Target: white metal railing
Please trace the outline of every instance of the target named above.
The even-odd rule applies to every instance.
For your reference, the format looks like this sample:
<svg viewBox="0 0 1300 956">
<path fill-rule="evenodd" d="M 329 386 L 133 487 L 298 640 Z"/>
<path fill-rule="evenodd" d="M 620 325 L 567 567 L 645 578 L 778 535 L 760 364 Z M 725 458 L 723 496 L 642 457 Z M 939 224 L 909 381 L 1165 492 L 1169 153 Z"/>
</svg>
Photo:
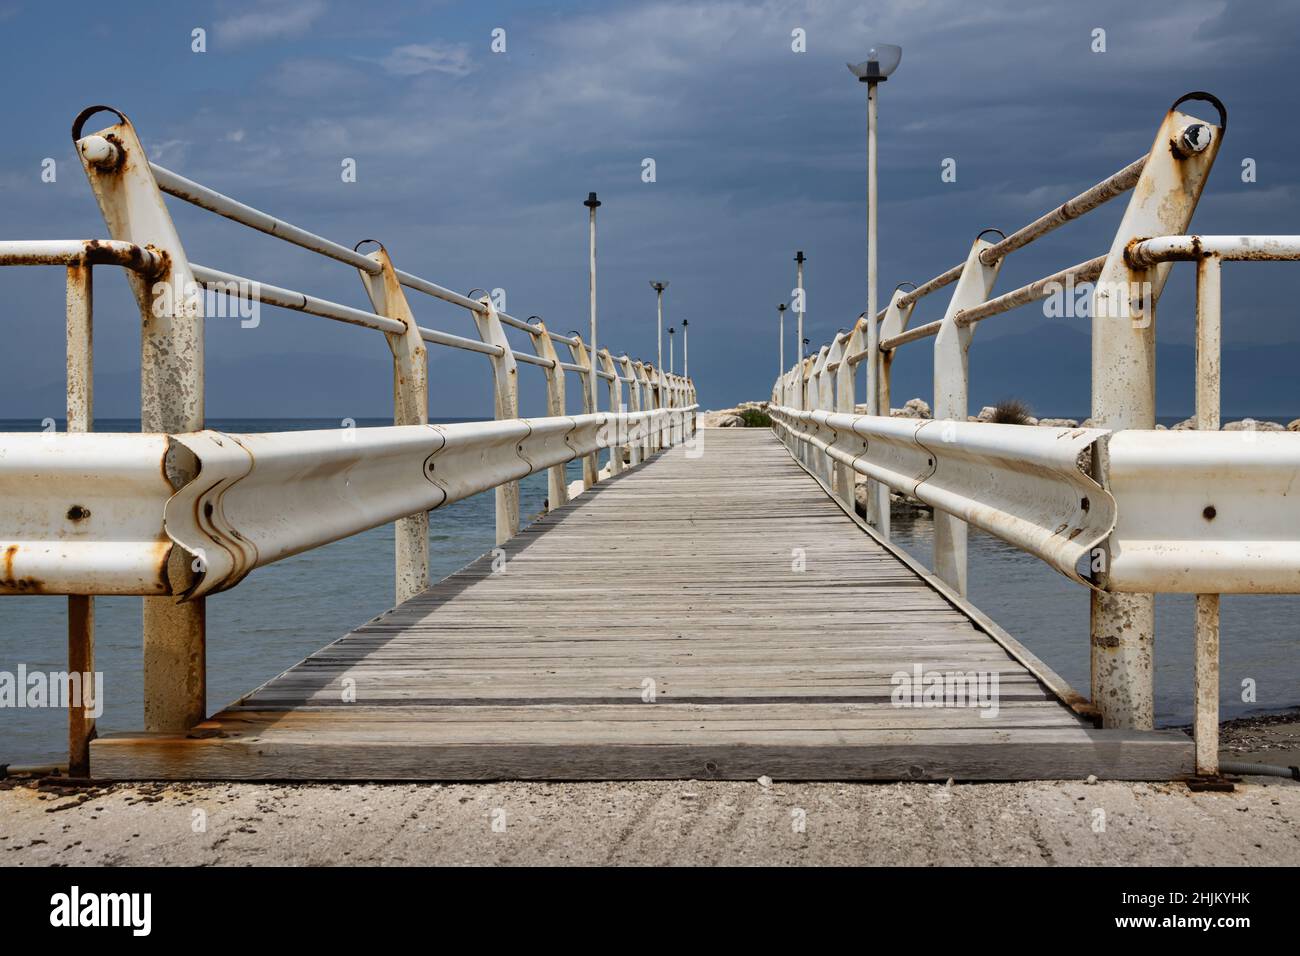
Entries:
<svg viewBox="0 0 1300 956">
<path fill-rule="evenodd" d="M 129 119 L 110 107 L 83 110 L 73 125 L 73 140 L 112 238 L 105 240 L 0 242 L 0 265 L 58 265 L 67 269 L 67 434 L 0 434 L 0 594 L 68 594 L 70 672 L 94 671 L 93 594 L 143 595 L 145 730 L 182 733 L 206 717 L 204 595 L 233 586 L 255 567 L 394 521 L 396 598 L 401 603 L 428 586 L 428 510 L 495 488 L 497 541 L 502 543 L 520 530 L 519 479 L 544 470 L 548 476 L 548 511 L 570 500 L 565 464 L 582 459 L 582 490 L 695 433 L 696 392 L 690 379 L 550 330 L 538 315 L 522 321 L 498 310 L 489 296 L 463 295 L 395 267 L 387 249 L 370 239 L 350 249 L 151 163 Z M 394 358 L 394 427 L 243 435 L 204 429 L 203 289 L 381 332 Z M 357 269 L 372 308 L 367 311 L 189 261 L 164 201 L 164 193 Z M 92 434 L 92 268 L 105 264 L 126 268 L 141 316 L 141 434 Z M 426 349 L 430 345 L 483 354 L 491 364 L 495 422 L 429 425 Z M 465 309 L 475 324 L 476 338 L 418 325 L 403 290 L 419 292 Z M 519 417 L 518 365 L 542 368 L 546 383 L 546 416 Z M 69 747 L 72 772 L 86 771 L 94 724 L 83 707 L 70 708 Z M 583 414 L 566 415 L 565 372 L 581 378 Z M 101 111 L 114 114 L 115 124 L 83 136 L 84 122 Z M 507 327 L 527 334 L 533 351 L 517 350 L 505 335 Z M 596 408 L 598 381 L 607 385 L 608 411 Z M 608 448 L 608 467 L 600 471 L 597 455 Z"/>
<path fill-rule="evenodd" d="M 908 291 L 897 288 L 887 308 L 868 316 L 783 372 L 772 387 L 774 429 L 808 470 L 853 509 L 857 474 L 867 477 L 867 521 L 888 540 L 890 488 L 934 505 L 934 562 L 936 575 L 964 597 L 966 590 L 966 528 L 971 524 L 1022 548 L 1091 589 L 1092 707 L 1106 726 L 1148 728 L 1153 725 L 1154 592 L 1195 593 L 1195 729 L 1198 772 L 1218 773 L 1219 593 L 1300 593 L 1300 518 L 1292 488 L 1300 469 L 1300 434 L 1219 431 L 1220 275 L 1222 261 L 1300 260 L 1300 236 L 1185 236 L 1226 127 L 1226 109 L 1209 93 L 1180 97 L 1162 121 L 1148 154 L 1018 231 L 992 242 L 979 234 L 963 263 Z M 1056 293 L 1069 283 L 1092 282 L 1092 427 L 1071 429 L 968 423 L 969 352 L 976 323 Z M 1154 328 L 1158 297 L 1174 260 L 1197 263 L 1197 432 L 1155 430 Z M 1108 252 L 998 296 L 991 294 L 1005 256 L 1128 190 L 1134 192 Z M 891 363 L 899 347 L 933 337 L 934 421 L 889 419 Z M 908 329 L 915 305 L 947 286 L 955 286 L 942 318 Z M 1217 126 L 1179 111 L 1189 99 L 1207 102 L 1219 113 Z M 856 414 L 857 368 L 867 368 L 866 415 Z"/>
</svg>

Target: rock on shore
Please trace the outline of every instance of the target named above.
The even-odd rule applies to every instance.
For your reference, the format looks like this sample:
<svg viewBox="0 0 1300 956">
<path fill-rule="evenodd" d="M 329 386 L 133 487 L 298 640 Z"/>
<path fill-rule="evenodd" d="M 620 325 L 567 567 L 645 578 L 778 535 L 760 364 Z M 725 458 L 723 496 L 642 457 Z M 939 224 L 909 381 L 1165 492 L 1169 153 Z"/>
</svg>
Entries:
<svg viewBox="0 0 1300 956">
<path fill-rule="evenodd" d="M 718 410 L 710 410 L 699 413 L 697 423 L 699 427 L 744 427 L 744 421 L 740 414 L 747 410 L 755 410 L 767 413 L 769 402 L 742 402 L 736 407 Z"/>
</svg>

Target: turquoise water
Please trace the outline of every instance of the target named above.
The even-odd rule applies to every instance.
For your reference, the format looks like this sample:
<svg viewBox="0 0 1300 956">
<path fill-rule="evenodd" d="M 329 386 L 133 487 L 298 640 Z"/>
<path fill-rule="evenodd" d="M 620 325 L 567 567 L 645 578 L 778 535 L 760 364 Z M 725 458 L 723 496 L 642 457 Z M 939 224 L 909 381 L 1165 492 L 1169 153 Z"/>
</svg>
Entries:
<svg viewBox="0 0 1300 956">
<path fill-rule="evenodd" d="M 214 712 L 393 604 L 393 532 L 388 525 L 257 570 L 235 588 L 208 600 L 208 709 Z M 1086 592 L 1037 561 L 991 537 L 973 531 L 969 552 L 970 598 L 1081 691 L 1088 687 L 1088 598 Z M 1225 596 L 1222 607 L 1223 713 L 1227 717 L 1300 705 L 1300 596 Z M 96 658 L 105 686 L 101 731 L 138 729 L 141 725 L 140 602 L 138 598 L 97 598 Z M 0 671 L 60 671 L 66 668 L 66 600 L 59 597 L 0 597 Z M 1192 607 L 1191 596 L 1166 596 L 1157 600 L 1157 715 L 1162 724 L 1185 723 L 1190 719 Z M 436 581 L 494 547 L 494 498 L 487 492 L 433 512 L 430 517 L 430 567 Z M 60 709 L 0 709 L 0 763 L 58 762 L 66 758 L 66 718 Z M 930 567 L 932 523 L 928 516 L 898 516 L 892 521 L 895 540 Z M 213 429 L 240 432 L 338 427 L 336 421 L 213 420 Z M 521 482 L 521 514 L 538 514 L 545 498 L 545 475 L 535 475 Z M 98 431 L 137 431 L 138 422 L 98 421 Z M 1241 681 L 1249 677 L 1257 683 L 1257 703 L 1241 701 Z M 0 422 L 0 431 L 39 431 L 39 422 Z M 379 420 L 360 420 L 358 426 L 389 424 Z M 570 479 L 580 478 L 577 463 L 571 463 Z"/>
</svg>

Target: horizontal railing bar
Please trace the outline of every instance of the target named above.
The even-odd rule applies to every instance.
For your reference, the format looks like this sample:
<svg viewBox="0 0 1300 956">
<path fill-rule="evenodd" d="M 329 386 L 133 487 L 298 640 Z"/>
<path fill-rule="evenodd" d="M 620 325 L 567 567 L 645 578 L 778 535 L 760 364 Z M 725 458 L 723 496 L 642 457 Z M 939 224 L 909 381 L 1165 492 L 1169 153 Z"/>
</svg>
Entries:
<svg viewBox="0 0 1300 956">
<path fill-rule="evenodd" d="M 1122 193 L 1135 185 L 1146 162 L 1146 157 L 1142 157 L 1109 177 L 982 252 L 980 261 L 988 265 Z M 964 266 L 962 262 L 900 297 L 898 303 L 900 308 L 906 308 L 928 295 L 955 282 L 960 276 Z M 883 319 L 887 309 L 880 309 L 877 319 Z"/>
<path fill-rule="evenodd" d="M 983 319 L 1044 298 L 1051 292 L 1046 287 L 1053 283 L 1063 283 L 1072 277 L 1075 282 L 1090 282 L 1098 277 L 1107 257 L 1101 256 L 1076 265 L 958 313 L 953 320 L 960 326 L 968 326 Z M 942 326 L 942 319 L 904 331 L 880 342 L 879 347 L 882 351 L 889 351 L 908 343 L 936 335 Z"/>
<path fill-rule="evenodd" d="M 383 267 L 374 259 L 245 204 L 152 162 L 150 168 L 159 187 L 163 192 L 234 221 L 352 266 L 372 275 L 379 274 Z M 358 316 L 371 314 L 258 282 L 259 289 L 267 290 L 282 301 L 264 298 L 267 303 L 386 331 L 401 331 L 386 325 L 377 325 L 372 321 L 361 321 Z M 399 284 L 481 314 L 487 311 L 482 304 L 444 287 L 402 270 L 395 270 Z M 500 353 L 499 347 L 452 335 L 421 328 L 421 333 L 425 340 L 495 355 Z M 503 312 L 497 312 L 502 323 L 535 335 L 539 334 L 536 328 Z M 547 331 L 548 336 L 554 341 L 573 346 L 580 344 L 578 338 Z M 213 281 L 241 281 L 236 277 L 211 271 Z M 292 303 L 296 298 L 312 307 Z M 586 351 L 592 355 L 591 347 L 584 344 Z M 381 323 L 392 321 L 377 317 Z"/>
<path fill-rule="evenodd" d="M 476 313 L 486 314 L 486 308 L 480 303 L 444 287 L 404 271 L 395 269 L 395 274 L 400 284 L 408 288 L 425 293 L 449 303 L 457 305 Z"/>
<path fill-rule="evenodd" d="M 149 163 L 155 179 L 161 191 L 197 206 L 299 246 L 345 263 L 373 275 L 382 271 L 382 266 L 376 261 L 349 248 L 272 216 L 182 176 L 157 164 Z"/>
<path fill-rule="evenodd" d="M 1161 262 L 1197 260 L 1213 256 L 1229 261 L 1284 261 L 1300 259 L 1300 235 L 1215 235 L 1211 236 L 1183 235 L 1156 237 L 1133 243 L 1126 252 L 1127 261 L 1135 267 L 1147 267 Z"/>
<path fill-rule="evenodd" d="M 583 366 L 570 362 L 559 361 L 556 366 L 566 371 L 581 372 L 585 372 L 585 368 Z"/>
<path fill-rule="evenodd" d="M 373 275 L 382 272 L 382 265 L 367 256 L 266 213 L 182 176 L 152 162 L 150 166 L 160 190 L 170 195 L 268 234 L 352 266 Z M 399 284 L 477 313 L 483 314 L 487 311 L 482 304 L 442 286 L 403 270 L 395 270 Z M 495 355 L 500 353 L 498 348 L 444 333 L 432 333 L 437 336 L 423 335 L 426 340 Z M 497 317 L 505 324 L 534 334 L 538 331 L 526 322 L 499 311 Z M 330 315 L 293 305 L 283 306 L 358 324 L 365 324 L 337 313 Z M 568 345 L 577 345 L 577 339 L 548 331 L 551 340 Z M 304 301 L 323 302 L 303 295 Z M 433 331 L 421 328 L 422 334 Z M 289 292 L 290 297 L 302 294 Z"/>
<path fill-rule="evenodd" d="M 1136 184 L 1148 158 L 1143 156 L 1096 185 L 1076 196 L 982 252 L 979 257 L 984 265 L 991 265 L 1011 252 L 1023 247 L 1070 221 L 1079 217 L 1132 188 Z"/>
<path fill-rule="evenodd" d="M 242 287 L 246 286 L 254 299 L 265 303 L 384 332 L 403 333 L 406 327 L 399 321 L 295 291 L 277 287 L 191 262 L 191 269 L 197 281 L 206 287 L 214 285 L 236 285 Z"/>
<path fill-rule="evenodd" d="M 936 335 L 942 326 L 942 319 L 907 330 L 895 336 L 885 339 L 879 343 L 879 349 L 883 351 L 892 350 L 907 343 Z"/>
<path fill-rule="evenodd" d="M 555 368 L 555 360 L 544 358 L 532 354 L 511 350 L 517 361 L 548 369 Z"/>
<path fill-rule="evenodd" d="M 960 276 L 964 268 L 964 263 L 960 263 L 900 297 L 898 303 L 900 308 L 904 308 L 924 297 L 955 282 Z M 887 310 L 883 309 L 878 313 L 877 318 L 882 318 Z"/>
<path fill-rule="evenodd" d="M 1075 282 L 1090 282 L 1099 277 L 1107 257 L 1102 255 L 1043 278 L 973 307 L 958 312 L 954 319 L 958 326 L 968 326 L 983 319 L 1047 297 L 1052 292 L 1047 288 L 1054 283 L 1060 285 L 1071 279 Z"/>
<path fill-rule="evenodd" d="M 0 266 L 35 265 L 68 265 L 77 263 L 118 265 L 139 272 L 149 274 L 160 272 L 165 264 L 164 256 L 154 251 L 123 240 L 92 239 L 88 240 L 24 240 L 0 242 Z"/>
<path fill-rule="evenodd" d="M 445 346 L 479 353 L 491 356 L 500 356 L 504 354 L 504 350 L 501 346 L 472 339 L 423 327 L 417 327 L 418 332 L 424 341 Z"/>
</svg>

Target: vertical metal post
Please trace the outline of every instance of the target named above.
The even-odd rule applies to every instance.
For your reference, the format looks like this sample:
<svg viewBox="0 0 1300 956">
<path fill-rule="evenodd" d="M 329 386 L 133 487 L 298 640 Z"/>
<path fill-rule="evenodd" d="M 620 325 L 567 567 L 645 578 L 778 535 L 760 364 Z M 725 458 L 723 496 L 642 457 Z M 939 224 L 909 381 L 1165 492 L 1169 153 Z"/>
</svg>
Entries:
<svg viewBox="0 0 1300 956">
<path fill-rule="evenodd" d="M 778 381 L 780 389 L 779 403 L 784 406 L 790 405 L 787 387 L 787 371 L 784 356 L 784 313 L 787 307 L 782 302 L 778 305 L 779 327 L 779 358 Z"/>
<path fill-rule="evenodd" d="M 641 409 L 646 412 L 654 409 L 654 399 L 648 370 L 645 363 L 638 361 L 633 363 L 634 373 L 639 384 L 639 392 L 641 396 Z M 651 430 L 648 424 L 642 422 L 638 434 L 642 460 L 649 458 L 653 451 L 651 434 Z"/>
<path fill-rule="evenodd" d="M 1000 259 L 987 266 L 981 260 L 981 253 L 993 244 L 977 237 L 971 248 L 934 343 L 934 418 L 965 423 L 968 413 L 968 352 L 972 338 L 973 326 L 957 326 L 955 316 L 963 309 L 972 307 L 988 299 L 1001 265 Z M 934 568 L 936 575 L 953 587 L 964 598 L 967 594 L 967 527 L 965 522 L 937 509 L 934 514 Z"/>
<path fill-rule="evenodd" d="M 893 350 L 879 351 L 878 342 L 905 331 L 914 304 L 900 306 L 900 300 L 905 293 L 896 289 L 882 321 L 877 322 L 875 316 L 867 316 L 869 336 L 873 336 L 877 344 L 877 358 L 878 380 L 874 388 L 868 381 L 868 408 L 874 407 L 878 410 L 869 414 L 888 414 L 891 406 L 891 374 L 894 355 Z M 868 478 L 868 520 L 873 522 L 878 532 L 887 540 L 890 536 L 890 488 L 883 483 Z"/>
<path fill-rule="evenodd" d="M 641 407 L 640 393 L 641 389 L 632 360 L 625 354 L 618 360 L 628 384 L 629 402 L 629 409 L 634 415 L 640 411 Z M 641 459 L 640 424 L 635 424 L 628 428 L 627 436 L 629 461 L 629 466 L 637 466 Z"/>
<path fill-rule="evenodd" d="M 675 374 L 675 353 L 674 346 L 675 328 L 670 326 L 668 331 L 669 337 L 669 375 Z"/>
<path fill-rule="evenodd" d="M 797 281 L 796 288 L 798 293 L 799 305 L 796 313 L 797 325 L 796 333 L 799 344 L 800 364 L 800 380 L 798 409 L 803 410 L 807 408 L 805 382 L 806 384 L 806 372 L 803 364 L 804 320 L 806 309 L 803 294 L 803 264 L 806 260 L 803 251 L 798 249 L 795 259 L 797 266 Z"/>
<path fill-rule="evenodd" d="M 1169 270 L 1168 263 L 1149 269 L 1131 267 L 1125 255 L 1129 243 L 1139 238 L 1185 232 L 1219 147 L 1226 115 L 1221 104 L 1211 98 L 1223 118 L 1218 127 L 1177 111 L 1178 101 L 1163 120 L 1094 288 L 1091 307 L 1092 377 L 1092 419 L 1096 426 L 1110 430 L 1155 428 L 1155 332 L 1156 304 Z M 1091 693 L 1106 728 L 1149 729 L 1154 726 L 1154 595 L 1092 591 L 1090 603 Z M 1104 440 L 1097 445 L 1095 470 L 1104 485 L 1108 450 Z M 1102 582 L 1109 563 L 1108 550 L 1093 560 Z M 1202 100 L 1207 94 L 1192 94 Z"/>
<path fill-rule="evenodd" d="M 501 353 L 489 357 L 493 374 L 494 415 L 497 420 L 517 419 L 519 414 L 517 362 L 505 334 L 497 312 L 489 296 L 485 295 L 478 300 L 483 309 L 472 313 L 481 338 L 484 342 L 498 347 Z M 504 544 L 520 531 L 520 518 L 519 481 L 514 480 L 495 487 L 496 544 Z"/>
<path fill-rule="evenodd" d="M 107 107 L 93 107 L 78 116 L 72 131 L 86 174 L 112 238 L 152 246 L 166 257 L 162 274 L 146 277 L 132 271 L 127 273 L 141 316 L 141 431 L 172 434 L 202 430 L 204 424 L 203 302 L 181 243 L 149 166 L 148 158 L 129 120 L 115 110 L 119 123 L 82 138 L 84 120 Z M 143 682 L 145 731 L 159 733 L 183 733 L 204 719 L 206 704 L 205 600 L 201 598 L 178 603 L 173 597 L 143 598 Z M 171 549 L 166 573 L 175 594 L 187 589 L 196 571 L 189 556 L 180 548 Z M 194 476 L 194 462 L 184 455 L 169 455 L 165 465 L 169 481 L 178 488 Z"/>
<path fill-rule="evenodd" d="M 623 414 L 627 408 L 622 396 L 622 383 L 618 376 L 616 365 L 608 347 L 600 350 L 600 358 L 603 369 L 610 377 L 607 381 L 609 407 L 611 415 L 611 426 L 613 430 L 609 445 L 609 473 L 611 477 L 620 474 L 623 469 L 624 423 Z"/>
<path fill-rule="evenodd" d="M 864 316 L 859 318 L 846 338 L 839 346 L 838 356 L 840 364 L 835 373 L 835 398 L 834 411 L 852 415 L 855 410 L 856 378 L 857 367 L 848 361 L 849 357 L 862 349 L 867 321 Z M 848 465 L 836 462 L 835 467 L 835 487 L 845 504 L 851 509 L 855 508 L 856 472 Z"/>
<path fill-rule="evenodd" d="M 1219 771 L 1220 594 L 1197 594 L 1195 606 L 1194 662 L 1194 729 L 1196 770 L 1198 774 L 1217 776 Z M 1221 257 L 1208 256 L 1197 261 L 1196 348 L 1196 426 L 1198 430 L 1218 431 L 1220 427 L 1221 293 Z"/>
<path fill-rule="evenodd" d="M 564 369 L 559 366 L 560 359 L 543 320 L 535 315 L 537 333 L 533 336 L 536 353 L 542 358 L 552 362 L 551 367 L 545 369 L 547 392 L 547 415 L 551 417 L 564 417 L 567 413 Z M 561 463 L 548 468 L 548 486 L 547 511 L 553 510 L 567 503 L 568 497 L 565 464 Z"/>
<path fill-rule="evenodd" d="M 382 246 L 368 256 L 383 267 L 379 275 L 357 270 L 375 312 L 403 323 L 405 330 L 401 333 L 384 333 L 393 357 L 394 425 L 424 425 L 428 424 L 427 350 L 390 258 Z M 395 548 L 395 601 L 400 604 L 424 591 L 429 585 L 428 538 L 428 512 L 420 512 L 394 522 Z"/>
<path fill-rule="evenodd" d="M 683 331 L 683 378 L 689 379 L 688 335 L 688 326 L 689 324 L 687 319 L 683 319 L 682 323 Z"/>
<path fill-rule="evenodd" d="M 879 327 L 877 321 L 878 282 L 877 269 L 877 106 L 878 82 L 867 80 L 867 305 L 865 314 L 867 321 L 867 343 L 866 402 L 868 415 L 889 415 L 889 407 L 881 409 L 879 399 L 880 361 L 879 344 Z M 867 521 L 878 529 L 888 522 L 888 487 L 869 479 Z"/>
<path fill-rule="evenodd" d="M 596 410 L 595 403 L 595 368 L 586 346 L 576 332 L 573 336 L 575 343 L 569 346 L 574 363 L 581 367 L 580 375 L 582 379 L 582 406 L 584 414 L 594 414 Z M 584 490 L 588 490 L 599 482 L 597 452 L 582 457 L 582 465 Z"/>
<path fill-rule="evenodd" d="M 81 262 L 68 266 L 66 277 L 66 405 L 67 430 L 70 434 L 93 431 L 93 274 L 91 264 Z M 77 680 L 81 691 L 78 699 L 70 693 L 68 703 L 68 732 L 69 776 L 79 778 L 89 777 L 89 745 L 96 732 L 95 719 L 90 715 L 95 707 L 94 656 L 94 598 L 89 595 L 72 595 L 67 598 L 68 673 L 70 681 Z"/>
<path fill-rule="evenodd" d="M 597 330 L 596 252 L 596 210 L 601 204 L 595 192 L 591 192 L 583 204 L 589 209 L 589 292 L 591 365 L 593 370 L 590 377 L 591 409 L 594 413 L 598 409 L 596 363 L 598 345 Z"/>
</svg>

